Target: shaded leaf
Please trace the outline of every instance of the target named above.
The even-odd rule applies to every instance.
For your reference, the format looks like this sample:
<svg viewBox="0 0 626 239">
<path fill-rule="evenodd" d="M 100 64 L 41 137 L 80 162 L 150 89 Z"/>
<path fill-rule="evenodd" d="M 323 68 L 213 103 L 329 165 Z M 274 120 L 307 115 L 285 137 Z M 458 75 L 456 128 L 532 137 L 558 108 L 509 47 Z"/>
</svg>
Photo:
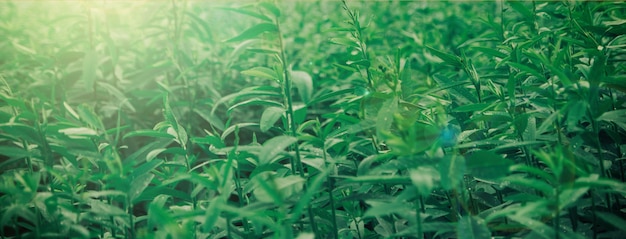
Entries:
<svg viewBox="0 0 626 239">
<path fill-rule="evenodd" d="M 458 239 L 476 239 L 491 238 L 491 233 L 489 229 L 481 218 L 470 216 L 465 215 L 459 221 L 457 228 L 458 228 Z"/>
<path fill-rule="evenodd" d="M 476 150 L 478 151 L 473 151 L 470 155 L 466 157 L 466 164 L 468 172 L 475 177 L 482 179 L 490 180 L 494 180 L 507 175 L 509 167 L 514 163 L 491 151 L 483 150 Z"/>
<path fill-rule="evenodd" d="M 626 109 L 620 109 L 622 110 L 617 110 L 609 111 L 605 112 L 596 119 L 614 123 L 618 126 L 624 130 L 626 130 Z"/>
</svg>

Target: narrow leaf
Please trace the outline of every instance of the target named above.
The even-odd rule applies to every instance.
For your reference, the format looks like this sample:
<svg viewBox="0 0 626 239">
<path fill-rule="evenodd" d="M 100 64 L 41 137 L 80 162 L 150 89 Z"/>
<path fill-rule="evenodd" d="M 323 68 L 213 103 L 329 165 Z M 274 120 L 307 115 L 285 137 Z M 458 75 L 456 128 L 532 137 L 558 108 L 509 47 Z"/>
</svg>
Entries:
<svg viewBox="0 0 626 239">
<path fill-rule="evenodd" d="M 237 36 L 230 39 L 226 40 L 226 42 L 234 42 L 252 39 L 264 32 L 274 32 L 278 31 L 276 25 L 269 23 L 260 23 L 244 31 L 244 32 Z"/>
<path fill-rule="evenodd" d="M 265 67 L 254 67 L 254 68 L 247 70 L 242 71 L 241 73 L 245 75 L 258 77 L 266 79 L 268 79 L 276 81 L 278 80 L 278 76 L 277 76 L 275 71 L 269 68 Z"/>
</svg>

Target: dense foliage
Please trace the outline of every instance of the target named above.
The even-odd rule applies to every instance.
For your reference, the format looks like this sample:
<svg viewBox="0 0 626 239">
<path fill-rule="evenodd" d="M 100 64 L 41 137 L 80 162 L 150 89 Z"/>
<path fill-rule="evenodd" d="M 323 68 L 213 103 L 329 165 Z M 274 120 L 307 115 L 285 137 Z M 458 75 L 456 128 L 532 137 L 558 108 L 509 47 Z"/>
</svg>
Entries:
<svg viewBox="0 0 626 239">
<path fill-rule="evenodd" d="M 494 238 L 619 238 L 626 229 L 626 192 L 624 161 L 626 150 L 626 6 L 625 2 L 531 1 L 438 2 L 434 1 L 296 1 L 228 3 L 222 2 L 173 0 L 169 1 L 0 1 L 0 238 Z"/>
</svg>

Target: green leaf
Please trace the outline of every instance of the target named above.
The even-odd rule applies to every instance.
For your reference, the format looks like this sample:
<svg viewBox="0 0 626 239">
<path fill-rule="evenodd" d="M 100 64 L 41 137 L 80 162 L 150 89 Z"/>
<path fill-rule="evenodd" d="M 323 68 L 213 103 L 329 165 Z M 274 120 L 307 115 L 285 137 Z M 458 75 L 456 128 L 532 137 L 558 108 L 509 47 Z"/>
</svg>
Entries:
<svg viewBox="0 0 626 239">
<path fill-rule="evenodd" d="M 86 123 L 94 129 L 104 131 L 106 130 L 102 121 L 98 114 L 96 114 L 92 108 L 85 105 L 79 105 L 77 108 L 77 112 L 80 117 L 81 120 Z"/>
<path fill-rule="evenodd" d="M 154 174 L 150 173 L 146 173 L 141 175 L 133 180 L 130 187 L 128 194 L 129 198 L 131 202 L 136 203 L 136 201 L 135 201 L 143 192 L 148 186 L 151 182 L 154 177 Z"/>
<path fill-rule="evenodd" d="M 194 144 L 201 144 L 212 145 L 217 148 L 221 148 L 225 147 L 225 145 L 223 141 L 218 137 L 213 135 L 206 135 L 205 137 L 199 138 L 201 137 L 197 137 L 191 138 L 191 139 Z"/>
<path fill-rule="evenodd" d="M 0 155 L 2 155 L 6 156 L 10 158 L 22 158 L 32 156 L 32 155 L 29 151 L 22 148 L 6 146 L 0 146 Z M 0 162 L 1 167 L 4 162 Z"/>
<path fill-rule="evenodd" d="M 97 136 L 98 134 L 95 130 L 88 128 L 83 127 L 79 127 L 77 128 L 68 128 L 59 130 L 59 132 L 69 136 L 71 138 L 85 138 L 85 136 Z"/>
<path fill-rule="evenodd" d="M 282 117 L 285 111 L 285 109 L 280 107 L 268 107 L 263 113 L 260 120 L 260 128 L 262 132 L 265 132 L 271 128 L 275 123 L 278 119 Z"/>
<path fill-rule="evenodd" d="M 136 178 L 144 174 L 149 173 L 149 172 L 163 164 L 165 162 L 162 160 L 152 160 L 148 162 L 147 162 L 135 167 L 131 175 L 134 178 Z"/>
<path fill-rule="evenodd" d="M 98 200 L 89 200 L 89 204 L 90 208 L 89 207 L 88 211 L 101 216 L 123 216 L 128 214 L 125 211 L 120 208 L 113 205 L 107 204 L 102 201 Z"/>
<path fill-rule="evenodd" d="M 417 189 L 419 194 L 423 196 L 428 196 L 435 187 L 437 182 L 441 179 L 438 171 L 435 168 L 426 166 L 421 166 L 416 169 L 411 169 L 409 172 L 411 180 L 413 184 Z"/>
<path fill-rule="evenodd" d="M 290 136 L 281 135 L 283 136 L 278 136 L 271 139 L 264 143 L 259 153 L 259 165 L 270 164 L 275 160 L 276 156 L 283 152 L 285 148 L 297 142 L 297 138 Z"/>
<path fill-rule="evenodd" d="M 615 228 L 624 232 L 626 232 L 626 220 L 614 214 L 612 214 L 604 212 L 595 211 L 596 215 L 602 219 L 604 221 L 610 224 L 615 227 Z"/>
<path fill-rule="evenodd" d="M 331 38 L 330 41 L 331 42 L 335 44 L 342 45 L 350 47 L 358 48 L 359 46 L 357 42 L 355 40 L 346 38 Z"/>
<path fill-rule="evenodd" d="M 118 104 L 124 105 L 125 106 L 132 112 L 136 112 L 135 108 L 133 106 L 124 94 L 118 89 L 112 85 L 108 83 L 104 82 L 97 82 L 97 85 L 101 88 L 107 90 L 107 93 L 109 93 L 109 95 L 113 96 L 118 100 Z"/>
<path fill-rule="evenodd" d="M 555 232 L 552 227 L 547 226 L 547 225 L 540 221 L 535 220 L 530 218 L 518 215 L 508 215 L 507 217 L 525 226 L 533 231 L 539 235 L 543 238 L 547 239 L 551 239 L 555 238 Z"/>
<path fill-rule="evenodd" d="M 256 87 L 249 87 L 229 95 L 221 97 L 213 106 L 211 114 L 214 114 L 218 107 L 220 105 L 233 100 L 243 98 L 247 98 L 260 96 L 283 97 L 282 93 L 280 93 L 276 87 L 254 86 Z"/>
<path fill-rule="evenodd" d="M 471 216 L 466 215 L 461 218 L 458 223 L 458 231 L 457 229 L 459 239 L 476 239 L 491 238 L 491 233 L 485 223 L 483 219 Z"/>
<path fill-rule="evenodd" d="M 398 100 L 395 96 L 391 98 L 386 100 L 382 105 L 380 109 L 377 114 L 376 129 L 380 138 L 382 133 L 389 131 L 394 120 L 394 114 L 396 113 L 398 106 Z"/>
<path fill-rule="evenodd" d="M 123 140 L 124 139 L 132 137 L 145 137 L 164 138 L 175 138 L 175 137 L 165 132 L 158 131 L 154 130 L 138 130 L 127 133 L 123 136 Z"/>
<path fill-rule="evenodd" d="M 73 110 L 69 104 L 66 103 L 68 102 L 63 102 L 64 107 L 74 118 L 79 120 L 80 118 L 80 116 Z"/>
<path fill-rule="evenodd" d="M 477 178 L 489 180 L 495 180 L 502 177 L 506 176 L 508 173 L 509 167 L 514 163 L 509 160 L 504 158 L 500 155 L 496 154 L 491 151 L 483 150 L 479 150 L 473 151 L 470 155 L 466 157 L 466 164 L 468 172 Z"/>
<path fill-rule="evenodd" d="M 194 109 L 195 114 L 196 113 L 203 119 L 209 123 L 216 128 L 220 130 L 224 130 L 225 126 L 223 122 L 212 112 L 208 112 L 208 113 L 203 110 L 199 108 Z"/>
<path fill-rule="evenodd" d="M 232 106 L 227 110 L 227 114 L 230 115 L 233 110 L 238 107 L 244 106 L 255 105 L 260 105 L 277 107 L 284 108 L 283 104 L 272 100 L 266 100 L 257 98 L 253 98 L 255 99 L 252 99 L 237 103 Z"/>
<path fill-rule="evenodd" d="M 276 179 L 268 172 L 262 173 L 264 174 L 259 174 L 255 177 L 257 185 L 260 185 L 253 192 L 254 197 L 262 202 L 269 203 L 274 203 L 277 205 L 283 205 L 283 196 L 280 191 L 275 182 Z"/>
<path fill-rule="evenodd" d="M 506 62 L 506 64 L 510 65 L 510 66 L 518 69 L 522 72 L 520 73 L 527 73 L 532 75 L 538 78 L 539 79 L 545 80 L 545 76 L 539 72 L 539 71 L 534 68 L 520 63 L 514 62 Z"/>
<path fill-rule="evenodd" d="M 462 67 L 462 62 L 460 57 L 438 50 L 428 46 L 424 46 L 436 56 L 448 64 L 457 67 Z"/>
<path fill-rule="evenodd" d="M 92 49 L 85 51 L 85 54 L 83 62 L 81 80 L 84 84 L 85 88 L 88 92 L 92 92 L 94 89 L 94 83 L 96 78 L 96 74 L 98 61 L 97 62 L 98 58 L 96 51 Z"/>
<path fill-rule="evenodd" d="M 31 143 L 40 143 L 40 138 L 38 132 L 33 127 L 26 125 L 18 123 L 9 123 L 5 124 L 0 124 L 0 132 L 4 136 L 5 134 L 11 137 L 15 137 L 21 139 L 23 139 Z"/>
<path fill-rule="evenodd" d="M 412 210 L 408 204 L 403 202 L 387 202 L 376 200 L 366 200 L 366 203 L 371 206 L 363 215 L 363 217 L 368 218 L 384 216 L 394 214 L 403 214 L 407 212 Z"/>
<path fill-rule="evenodd" d="M 241 123 L 233 125 L 226 129 L 222 133 L 220 137 L 223 140 L 229 135 L 233 132 L 234 132 L 237 127 L 240 129 L 244 127 L 259 126 L 259 124 L 257 123 Z"/>
<path fill-rule="evenodd" d="M 518 175 L 512 175 L 505 178 L 505 182 L 513 184 L 518 185 L 535 189 L 541 192 L 545 195 L 552 196 L 554 193 L 553 187 L 547 183 L 545 181 L 532 178 L 527 178 L 521 177 Z"/>
<path fill-rule="evenodd" d="M 258 5 L 264 8 L 270 12 L 276 17 L 280 17 L 281 15 L 280 9 L 272 2 L 262 2 Z"/>
<path fill-rule="evenodd" d="M 507 54 L 499 51 L 499 50 L 493 48 L 477 46 L 472 46 L 471 48 L 491 56 L 504 59 L 505 58 L 507 57 Z"/>
<path fill-rule="evenodd" d="M 523 5 L 523 1 L 507 1 L 507 2 L 514 10 L 518 12 L 524 16 L 525 20 L 530 22 L 533 21 L 534 17 L 533 19 L 534 14 L 532 13 L 530 9 Z"/>
<path fill-rule="evenodd" d="M 411 178 L 405 176 L 385 175 L 365 175 L 367 176 L 350 177 L 336 176 L 336 178 L 340 178 L 344 179 L 348 182 L 365 183 L 369 183 L 392 184 L 396 184 L 409 185 L 412 183 Z"/>
<path fill-rule="evenodd" d="M 442 186 L 445 190 L 449 190 L 456 189 L 461 183 L 466 170 L 465 166 L 466 168 L 465 157 L 453 155 L 442 159 L 439 164 L 439 172 L 441 176 L 441 182 Z"/>
<path fill-rule="evenodd" d="M 615 123 L 618 126 L 624 130 L 626 130 L 626 109 L 619 109 L 621 110 L 617 110 L 609 111 L 605 112 L 596 119 L 599 121 L 603 121 Z"/>
<path fill-rule="evenodd" d="M 308 103 L 311 99 L 313 92 L 313 82 L 312 78 L 307 72 L 301 71 L 291 71 L 291 74 L 292 80 L 297 89 L 304 103 Z"/>
<path fill-rule="evenodd" d="M 154 158 L 164 151 L 168 149 L 166 148 L 158 148 L 160 149 L 155 149 L 149 152 L 146 156 L 146 160 L 147 162 L 151 162 Z"/>
<path fill-rule="evenodd" d="M 453 112 L 481 112 L 486 110 L 489 109 L 492 104 L 490 103 L 476 103 L 472 104 L 462 105 L 453 109 Z"/>
<path fill-rule="evenodd" d="M 275 71 L 272 69 L 265 67 L 254 67 L 254 68 L 242 71 L 241 73 L 244 75 L 258 77 L 271 80 L 278 81 L 278 77 Z"/>
<path fill-rule="evenodd" d="M 262 33 L 267 32 L 274 32 L 278 31 L 276 25 L 269 23 L 260 23 L 244 31 L 244 32 L 237 36 L 230 39 L 226 40 L 226 42 L 233 42 L 242 41 L 254 38 Z"/>
<path fill-rule="evenodd" d="M 352 89 L 341 89 L 343 90 L 332 91 L 328 93 L 315 97 L 308 102 L 307 105 L 312 105 L 318 103 L 327 101 L 332 99 L 335 97 L 340 96 L 346 94 L 352 93 L 355 91 Z"/>
</svg>

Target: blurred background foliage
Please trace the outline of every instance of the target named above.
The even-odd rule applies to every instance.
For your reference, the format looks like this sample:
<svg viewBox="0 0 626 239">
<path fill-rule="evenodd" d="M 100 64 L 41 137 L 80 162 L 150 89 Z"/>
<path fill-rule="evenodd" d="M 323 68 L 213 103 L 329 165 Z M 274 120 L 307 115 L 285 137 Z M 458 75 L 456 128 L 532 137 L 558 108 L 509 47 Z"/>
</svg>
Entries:
<svg viewBox="0 0 626 239">
<path fill-rule="evenodd" d="M 626 227 L 624 169 L 626 114 L 626 6 L 623 2 L 549 1 L 205 1 L 1 1 L 0 11 L 0 238 L 407 238 L 619 238 Z"/>
</svg>

